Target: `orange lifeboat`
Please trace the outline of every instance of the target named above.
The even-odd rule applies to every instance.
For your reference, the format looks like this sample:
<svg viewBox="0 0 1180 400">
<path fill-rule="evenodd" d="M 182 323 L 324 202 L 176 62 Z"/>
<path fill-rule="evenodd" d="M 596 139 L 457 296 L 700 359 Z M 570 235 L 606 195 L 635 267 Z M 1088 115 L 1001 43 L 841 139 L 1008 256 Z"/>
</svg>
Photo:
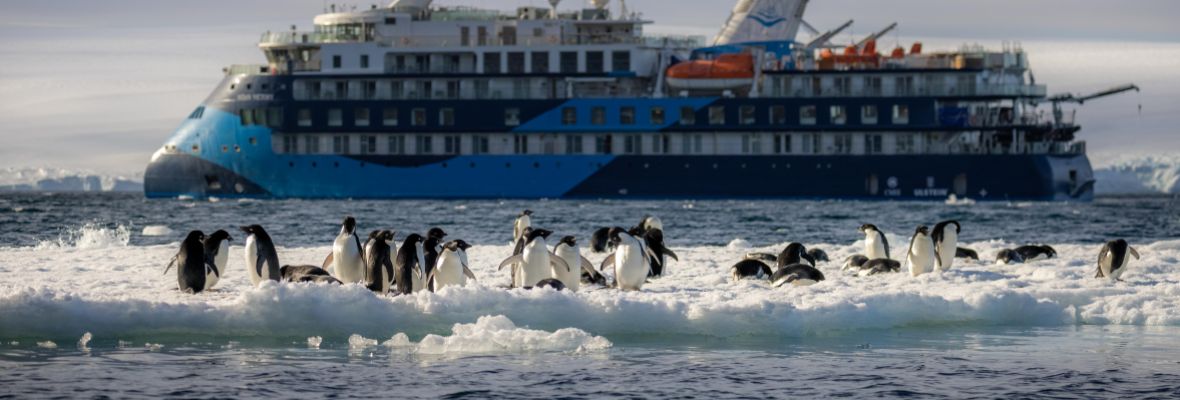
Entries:
<svg viewBox="0 0 1180 400">
<path fill-rule="evenodd" d="M 730 89 L 752 85 L 754 76 L 754 62 L 752 54 L 722 54 L 713 60 L 697 60 L 685 62 L 670 67 L 667 71 L 667 83 L 671 88 L 681 89 L 718 90 Z"/>
</svg>

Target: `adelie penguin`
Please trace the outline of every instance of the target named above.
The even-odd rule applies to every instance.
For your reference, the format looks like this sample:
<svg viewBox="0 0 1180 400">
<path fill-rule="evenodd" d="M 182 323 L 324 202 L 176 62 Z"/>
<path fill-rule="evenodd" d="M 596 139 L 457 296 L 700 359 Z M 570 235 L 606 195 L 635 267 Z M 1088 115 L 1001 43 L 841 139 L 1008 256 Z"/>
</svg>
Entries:
<svg viewBox="0 0 1180 400">
<path fill-rule="evenodd" d="M 649 258 L 654 256 L 639 239 L 629 234 L 622 228 L 617 227 L 611 229 L 609 233 L 610 238 L 616 250 L 601 263 L 600 270 L 606 270 L 613 267 L 615 279 L 615 286 L 621 290 L 628 291 L 640 291 L 645 283 L 650 272 Z"/>
<path fill-rule="evenodd" d="M 461 287 L 466 285 L 467 279 L 476 280 L 474 273 L 469 269 L 466 251 L 471 247 L 468 243 L 462 240 L 453 240 L 441 246 L 442 250 L 438 256 L 436 264 L 428 278 L 431 286 L 431 291 L 438 291 L 449 286 L 457 286 Z"/>
<path fill-rule="evenodd" d="M 513 226 L 513 242 L 514 244 L 520 240 L 525 235 L 524 230 L 531 227 L 531 217 L 534 211 L 526 209 L 519 214 L 515 220 Z"/>
<path fill-rule="evenodd" d="M 816 264 L 816 261 L 809 253 L 805 246 L 799 243 L 789 243 L 778 255 L 775 259 L 776 264 L 779 269 L 788 265 L 805 263 L 811 265 L 813 268 Z"/>
<path fill-rule="evenodd" d="M 364 282 L 366 264 L 364 258 L 364 251 L 359 238 L 356 233 L 356 220 L 350 216 L 344 219 L 339 232 L 333 243 L 332 251 L 325 259 L 322 268 L 333 274 L 336 278 L 345 283 L 353 283 Z"/>
<path fill-rule="evenodd" d="M 742 280 L 748 279 L 767 280 L 773 275 L 773 271 L 770 265 L 777 262 L 777 258 L 773 255 L 764 253 L 750 253 L 742 260 L 731 267 L 730 272 L 732 281 L 736 282 Z"/>
<path fill-rule="evenodd" d="M 884 233 L 879 230 L 874 224 L 864 224 L 859 229 L 865 236 L 865 256 L 870 259 L 886 259 L 891 258 L 889 244 Z"/>
<path fill-rule="evenodd" d="M 203 239 L 203 244 L 206 260 L 212 263 L 218 273 L 207 276 L 207 281 L 205 286 L 205 290 L 213 289 L 224 276 L 228 262 L 229 243 L 233 238 L 224 230 L 219 230 Z"/>
<path fill-rule="evenodd" d="M 239 228 L 247 235 L 245 247 L 245 262 L 251 278 L 252 283 L 256 286 L 265 281 L 279 281 L 281 277 L 280 267 L 275 247 L 268 233 L 259 225 L 252 225 Z"/>
<path fill-rule="evenodd" d="M 1008 249 L 1003 249 L 998 251 L 996 255 L 996 259 L 995 263 L 1001 265 L 1015 264 L 1019 264 L 1024 263 L 1024 259 L 1022 255 L 1018 252 L 1014 250 Z"/>
<path fill-rule="evenodd" d="M 649 261 L 651 268 L 650 277 L 661 277 L 666 273 L 667 259 L 669 257 L 679 262 L 678 256 L 671 250 L 667 248 L 664 242 L 663 233 L 662 229 L 653 227 L 644 231 L 642 235 L 646 247 L 653 255 Z"/>
<path fill-rule="evenodd" d="M 423 259 L 425 263 L 423 269 L 425 276 L 429 277 L 435 265 L 442 248 L 443 240 L 448 234 L 440 228 L 435 227 L 430 229 L 423 244 L 423 248 L 424 254 Z M 429 283 L 427 280 L 427 288 L 432 290 Z"/>
<path fill-rule="evenodd" d="M 784 266 L 778 269 L 771 277 L 771 284 L 775 287 L 780 287 L 787 284 L 795 286 L 809 286 L 819 282 L 825 280 L 823 273 L 814 267 L 810 265 L 802 263 L 798 263 Z"/>
<path fill-rule="evenodd" d="M 593 232 L 590 243 L 592 252 L 597 253 L 605 253 L 612 250 L 609 234 L 611 228 L 607 227 L 603 227 Z"/>
<path fill-rule="evenodd" d="M 343 284 L 339 280 L 333 277 L 325 270 L 320 267 L 308 265 L 292 266 L 288 265 L 280 268 L 280 272 L 283 281 L 297 283 L 314 283 Z"/>
<path fill-rule="evenodd" d="M 553 278 L 565 283 L 566 288 L 576 293 L 580 288 L 582 277 L 588 275 L 592 278 L 597 275 L 602 275 L 593 267 L 592 263 L 580 254 L 580 250 L 575 237 L 571 236 L 565 236 L 555 245 L 553 253 L 571 267 L 571 270 L 556 269 Z"/>
<path fill-rule="evenodd" d="M 1120 277 L 1125 273 L 1130 261 L 1130 257 L 1134 257 L 1136 260 L 1140 259 L 1140 254 L 1123 239 L 1118 239 L 1113 241 L 1107 242 L 1101 250 L 1098 257 L 1098 266 L 1096 278 L 1108 278 L 1112 280 L 1121 281 Z"/>
<path fill-rule="evenodd" d="M 1051 259 L 1056 257 L 1057 253 L 1055 249 L 1047 245 L 1027 245 L 1018 247 L 1014 251 L 1020 254 L 1025 262 L 1034 261 L 1045 259 Z"/>
<path fill-rule="evenodd" d="M 806 254 L 815 262 L 826 262 L 824 263 L 830 262 L 830 258 L 826 252 L 820 249 L 812 248 L 814 249 L 808 249 Z"/>
<path fill-rule="evenodd" d="M 513 287 L 529 287 L 534 286 L 542 280 L 555 276 L 557 270 L 572 271 L 572 269 L 562 258 L 555 255 L 549 250 L 545 241 L 553 232 L 543 229 L 533 229 L 522 239 L 524 244 L 520 254 L 515 254 L 501 262 L 498 269 L 502 270 L 506 265 L 515 268 L 519 268 L 518 272 L 514 277 Z M 518 248 L 520 248 L 520 242 L 518 242 Z"/>
<path fill-rule="evenodd" d="M 961 247 L 956 248 L 955 258 L 960 258 L 974 260 L 979 260 L 978 253 L 974 250 L 967 248 Z"/>
<path fill-rule="evenodd" d="M 961 231 L 961 227 L 958 221 L 951 220 L 941 222 L 935 225 L 930 235 L 933 242 L 936 259 L 936 269 L 939 271 L 947 271 L 952 268 L 958 247 L 958 235 Z"/>
<path fill-rule="evenodd" d="M 205 256 L 204 246 L 202 242 L 205 238 L 202 231 L 191 231 L 182 242 L 178 252 L 167 266 L 164 272 L 166 274 L 174 264 L 177 265 L 177 280 L 178 288 L 181 292 L 194 294 L 203 292 L 206 288 L 206 283 L 210 275 L 216 276 L 218 272 L 215 266 Z"/>
<path fill-rule="evenodd" d="M 387 242 L 393 240 L 394 232 L 386 230 L 373 235 L 364 248 L 364 258 L 366 262 L 365 279 L 365 286 L 373 292 L 384 295 L 389 293 L 395 276 L 394 264 L 391 258 L 391 247 Z"/>
<path fill-rule="evenodd" d="M 933 272 L 935 267 L 936 257 L 933 242 L 929 235 L 929 228 L 925 226 L 919 226 L 915 231 L 911 239 L 907 254 L 907 262 L 911 275 L 915 277 L 927 273 Z"/>
<path fill-rule="evenodd" d="M 393 281 L 395 285 L 395 294 L 411 294 L 425 288 L 425 276 L 422 266 L 424 262 L 422 249 L 425 238 L 418 234 L 410 234 L 403 242 L 396 255 Z"/>
</svg>

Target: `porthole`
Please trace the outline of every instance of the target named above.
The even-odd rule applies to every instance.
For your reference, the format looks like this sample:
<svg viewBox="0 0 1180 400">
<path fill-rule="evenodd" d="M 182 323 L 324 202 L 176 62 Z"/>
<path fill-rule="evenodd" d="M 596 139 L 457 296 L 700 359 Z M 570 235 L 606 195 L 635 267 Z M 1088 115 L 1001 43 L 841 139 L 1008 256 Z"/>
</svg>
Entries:
<svg viewBox="0 0 1180 400">
<path fill-rule="evenodd" d="M 311 163 L 312 168 L 316 168 L 318 166 L 316 161 Z"/>
<path fill-rule="evenodd" d="M 469 164 L 470 169 L 471 168 L 475 168 L 476 166 L 477 165 L 473 162 Z"/>
<path fill-rule="evenodd" d="M 289 167 L 293 168 L 295 166 L 294 162 L 289 162 Z"/>
<path fill-rule="evenodd" d="M 228 151 L 228 147 L 227 145 L 223 145 L 222 148 L 221 147 L 223 153 L 227 153 Z"/>
<path fill-rule="evenodd" d="M 257 139 L 254 137 L 250 137 L 248 140 L 250 145 L 257 145 Z"/>
<path fill-rule="evenodd" d="M 236 153 L 240 153 L 241 151 L 241 150 L 240 146 L 235 145 L 234 148 L 234 150 Z"/>
<path fill-rule="evenodd" d="M 540 168 L 540 163 L 535 161 L 533 165 L 535 169 L 538 168 Z"/>
</svg>

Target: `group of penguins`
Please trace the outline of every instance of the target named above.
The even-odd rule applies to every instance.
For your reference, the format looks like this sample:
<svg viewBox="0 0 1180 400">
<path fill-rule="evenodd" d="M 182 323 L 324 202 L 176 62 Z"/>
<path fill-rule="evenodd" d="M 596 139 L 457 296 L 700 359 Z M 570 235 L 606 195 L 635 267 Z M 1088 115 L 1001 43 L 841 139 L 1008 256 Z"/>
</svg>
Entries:
<svg viewBox="0 0 1180 400">
<path fill-rule="evenodd" d="M 469 267 L 467 253 L 471 245 L 462 240 L 443 241 L 448 234 L 435 226 L 425 236 L 415 233 L 408 235 L 396 249 L 389 244 L 396 238 L 393 230 L 373 230 L 363 243 L 356 231 L 358 225 L 354 217 L 345 218 L 333 243 L 332 250 L 321 265 L 280 265 L 275 245 L 266 230 L 259 225 L 242 226 L 240 230 L 247 235 L 244 254 L 247 269 L 254 286 L 264 281 L 315 282 L 342 284 L 359 283 L 378 294 L 410 294 L 425 290 L 436 291 L 448 286 L 463 286 L 476 277 Z M 514 253 L 499 265 L 499 269 L 511 267 L 511 288 L 547 287 L 559 290 L 578 291 L 583 283 L 639 291 L 649 277 L 663 276 L 667 258 L 679 259 L 664 245 L 662 223 L 657 217 L 645 217 L 639 225 L 628 230 L 620 227 L 598 229 L 591 239 L 596 252 L 613 251 L 600 265 L 601 269 L 613 268 L 614 283 L 608 284 L 606 277 L 582 256 L 575 237 L 566 235 L 550 250 L 546 241 L 554 232 L 532 227 L 532 210 L 524 210 L 514 222 Z M 165 269 L 165 275 L 175 265 L 177 269 L 177 286 L 180 291 L 194 294 L 213 289 L 224 275 L 228 260 L 229 242 L 234 239 L 223 229 L 208 235 L 198 230 L 190 232 L 182 242 L 177 253 Z"/>
<path fill-rule="evenodd" d="M 729 270 L 734 281 L 749 279 L 769 280 L 775 288 L 789 283 L 796 286 L 812 285 L 825 279 L 823 273 L 816 268 L 816 262 L 829 262 L 827 253 L 819 249 L 808 249 L 800 243 L 790 243 L 778 255 L 767 253 L 749 253 Z M 958 247 L 958 238 L 962 228 L 958 221 L 951 220 L 937 223 L 932 230 L 926 226 L 918 226 L 911 238 L 904 262 L 912 276 L 950 270 L 956 258 L 979 260 L 978 253 L 971 249 Z M 865 235 L 865 253 L 850 256 L 842 266 L 842 270 L 862 277 L 886 273 L 902 272 L 903 262 L 892 259 L 889 244 L 884 233 L 874 224 L 864 224 L 857 230 Z M 1139 253 L 1123 239 L 1117 239 L 1106 243 L 1099 253 L 1096 277 L 1118 280 L 1126 270 L 1131 257 L 1139 259 Z M 1056 250 L 1047 245 L 1027 245 L 1011 249 L 1000 250 L 996 256 L 996 264 L 1016 264 L 1042 259 L 1049 259 L 1057 256 Z"/>
<path fill-rule="evenodd" d="M 373 230 L 363 243 L 356 232 L 356 219 L 346 216 L 323 265 L 280 265 L 273 241 L 260 224 L 240 227 L 247 236 L 244 255 L 247 268 L 254 286 L 264 281 L 319 282 L 342 284 L 360 283 L 377 294 L 410 294 L 425 290 L 436 291 L 448 286 L 461 286 L 477 278 L 469 268 L 467 250 L 472 246 L 463 240 L 443 241 L 448 234 L 435 226 L 424 236 L 415 233 L 408 235 L 397 249 L 391 246 L 396 234 L 390 230 Z M 518 215 L 513 225 L 514 253 L 499 264 L 498 270 L 511 269 L 511 288 L 549 287 L 558 290 L 578 291 L 582 285 L 596 285 L 638 292 L 649 279 L 666 275 L 668 258 L 680 261 L 676 254 L 664 244 L 663 224 L 658 217 L 646 216 L 634 228 L 606 227 L 596 230 L 591 237 L 591 251 L 610 254 L 596 267 L 582 255 L 575 236 L 564 236 L 550 249 L 546 242 L 554 231 L 532 227 L 532 211 L 526 210 Z M 808 249 L 800 243 L 790 243 L 780 254 L 750 253 L 729 269 L 733 281 L 748 279 L 769 280 L 774 287 L 811 285 L 826 279 L 815 263 L 830 261 L 821 249 Z M 230 233 L 220 229 L 207 237 L 202 231 L 190 231 L 164 272 L 177 265 L 178 290 L 195 294 L 214 288 L 223 276 L 228 260 Z M 957 246 L 961 224 L 954 220 L 937 223 L 933 229 L 919 225 L 911 238 L 904 262 L 912 276 L 950 270 L 956 258 L 979 259 L 975 251 Z M 858 229 L 865 237 L 865 253 L 850 256 L 841 269 L 862 276 L 902 272 L 903 262 L 892 259 L 886 235 L 875 225 L 865 224 Z M 1132 257 L 1139 259 L 1139 253 L 1123 239 L 1108 241 L 1099 253 L 1096 278 L 1120 279 Z M 996 263 L 1009 264 L 1056 257 L 1056 251 L 1048 245 L 1030 245 L 998 251 Z M 612 283 L 601 271 L 613 272 Z"/>
</svg>

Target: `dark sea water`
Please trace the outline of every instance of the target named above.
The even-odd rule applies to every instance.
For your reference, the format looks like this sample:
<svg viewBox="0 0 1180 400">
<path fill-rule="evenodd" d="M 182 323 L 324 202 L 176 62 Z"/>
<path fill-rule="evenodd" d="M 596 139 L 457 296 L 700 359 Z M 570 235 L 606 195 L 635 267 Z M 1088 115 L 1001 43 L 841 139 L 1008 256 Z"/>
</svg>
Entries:
<svg viewBox="0 0 1180 400">
<path fill-rule="evenodd" d="M 915 397 L 920 398 L 1180 398 L 1180 328 L 1173 326 L 1076 325 L 1071 326 L 1020 326 L 939 323 L 893 329 L 856 329 L 843 332 L 789 336 L 607 335 L 614 346 L 606 351 L 440 356 L 413 354 L 379 346 L 356 350 L 340 337 L 326 338 L 320 349 L 309 349 L 304 335 L 231 338 L 172 336 L 96 338 L 84 348 L 59 340 L 57 348 L 44 348 L 33 337 L 5 338 L 0 344 L 0 398 L 311 398 L 334 397 L 395 398 L 707 398 Z M 812 243 L 847 243 L 858 239 L 857 226 L 872 222 L 905 237 L 916 226 L 954 218 L 964 222 L 963 241 L 1094 244 L 1119 236 L 1138 244 L 1180 239 L 1180 201 L 1172 197 L 1101 198 L 1091 203 L 984 203 L 954 206 L 941 203 L 802 201 L 217 201 L 146 200 L 135 194 L 0 194 L 0 248 L 30 248 L 48 242 L 68 242 L 81 226 L 124 227 L 130 234 L 130 253 L 139 247 L 178 242 L 189 228 L 209 231 L 256 223 L 265 225 L 279 244 L 288 247 L 327 247 L 343 215 L 356 215 L 363 231 L 382 227 L 421 232 L 434 225 L 476 244 L 505 244 L 515 215 L 524 208 L 535 210 L 534 224 L 562 232 L 589 232 L 598 226 L 632 226 L 648 213 L 663 218 L 672 247 L 723 246 L 739 237 L 756 244 L 775 244 L 790 240 Z M 143 236 L 144 227 L 168 227 L 173 233 L 161 236 Z M 20 274 L 18 266 L 9 266 L 5 273 Z"/>
</svg>

